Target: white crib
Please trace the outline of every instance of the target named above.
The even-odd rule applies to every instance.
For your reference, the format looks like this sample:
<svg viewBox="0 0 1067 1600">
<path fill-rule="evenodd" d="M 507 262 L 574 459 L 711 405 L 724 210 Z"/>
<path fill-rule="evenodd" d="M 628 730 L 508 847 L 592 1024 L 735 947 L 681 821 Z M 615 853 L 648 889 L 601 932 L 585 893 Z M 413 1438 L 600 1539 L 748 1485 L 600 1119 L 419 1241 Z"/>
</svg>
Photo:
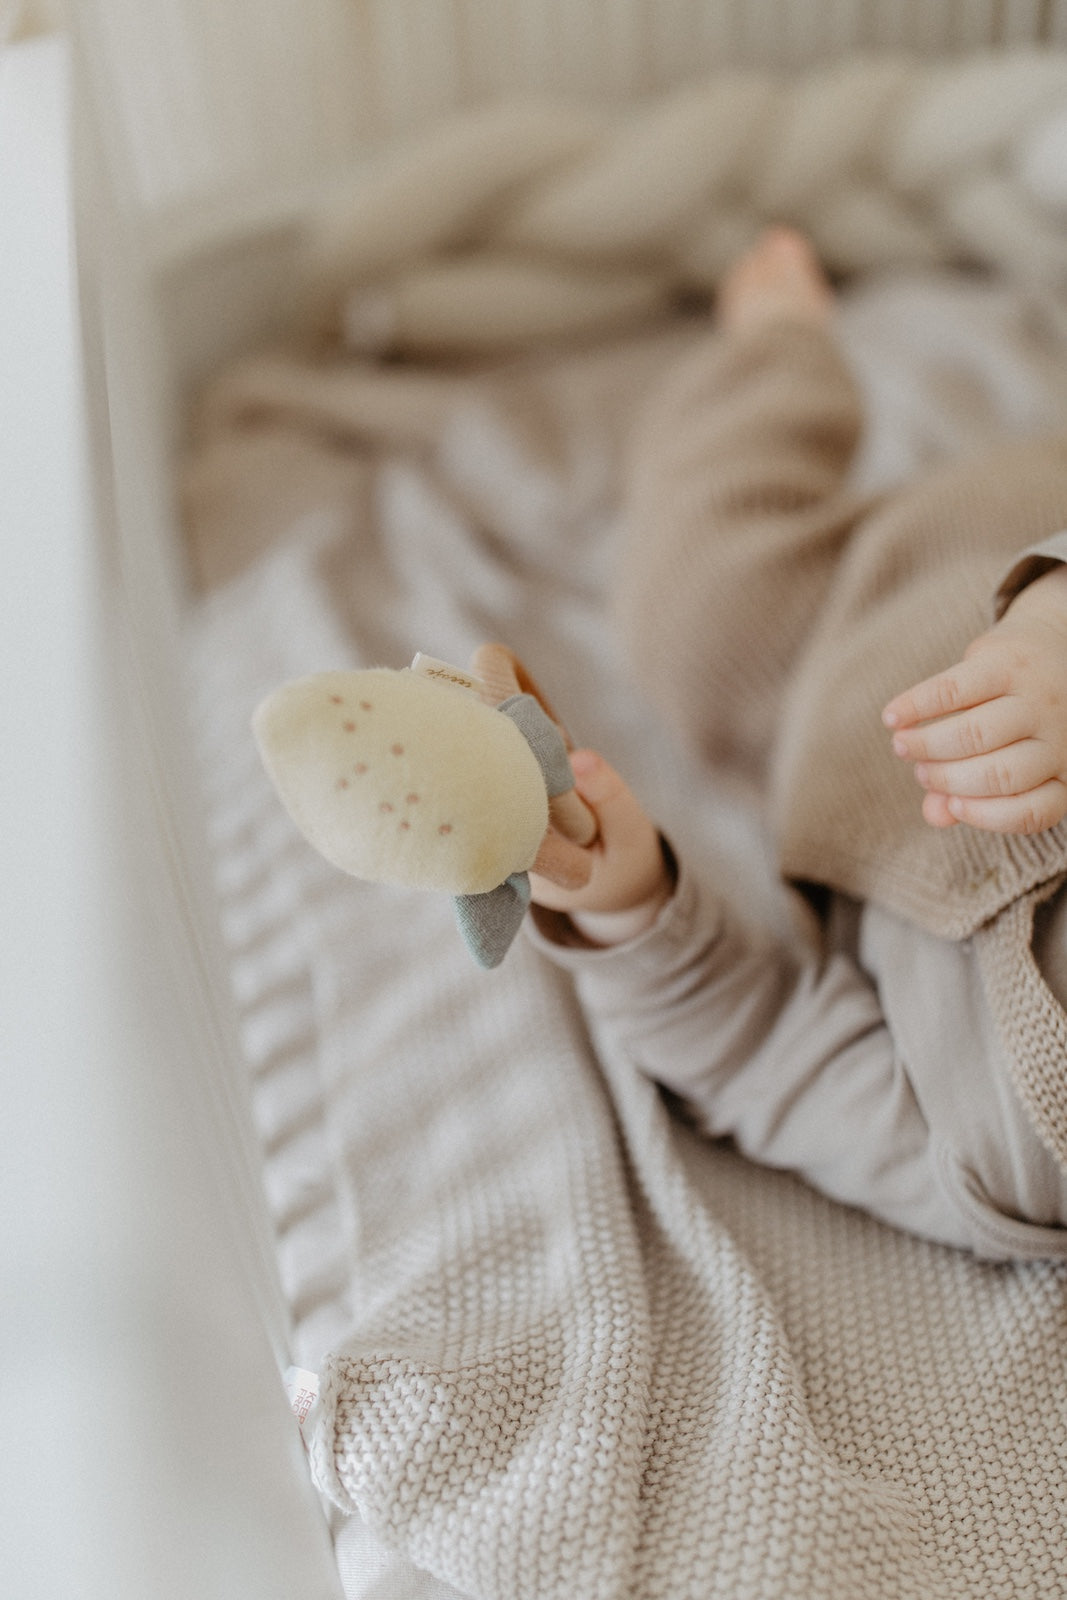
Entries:
<svg viewBox="0 0 1067 1600">
<path fill-rule="evenodd" d="M 643 5 L 622 0 L 312 0 L 299 7 L 242 0 L 77 0 L 65 34 L 12 45 L 0 58 L 0 519 L 4 544 L 3 1060 L 5 1079 L 3 1273 L 5 1405 L 3 1587 L 13 1596 L 305 1599 L 342 1593 L 326 1526 L 282 1384 L 290 1342 L 213 897 L 179 669 L 185 592 L 170 470 L 189 387 L 220 362 L 301 318 L 292 275 L 297 227 L 308 198 L 361 154 L 458 106 L 534 90 L 614 104 L 670 87 L 698 70 L 740 62 L 799 66 L 860 48 L 945 53 L 1031 42 L 1067 45 L 1066 0 L 681 0 Z"/>
<path fill-rule="evenodd" d="M 206 884 L 182 738 L 158 733 L 182 723 L 174 671 L 176 578 L 158 418 L 144 409 L 159 342 L 145 331 L 145 282 L 119 241 L 124 224 L 96 170 L 89 124 L 75 111 L 69 48 L 51 38 L 13 48 L 0 62 L 2 145 L 5 548 L 14 564 L 5 617 L 5 729 L 20 753 L 5 782 L 5 1079 L 9 1100 L 4 1163 L 5 1587 L 10 1594 L 336 1594 L 334 1568 L 278 1373 L 285 1356 L 285 1317 L 276 1285 Z M 72 254 L 75 184 L 109 253 L 95 268 Z"/>
</svg>

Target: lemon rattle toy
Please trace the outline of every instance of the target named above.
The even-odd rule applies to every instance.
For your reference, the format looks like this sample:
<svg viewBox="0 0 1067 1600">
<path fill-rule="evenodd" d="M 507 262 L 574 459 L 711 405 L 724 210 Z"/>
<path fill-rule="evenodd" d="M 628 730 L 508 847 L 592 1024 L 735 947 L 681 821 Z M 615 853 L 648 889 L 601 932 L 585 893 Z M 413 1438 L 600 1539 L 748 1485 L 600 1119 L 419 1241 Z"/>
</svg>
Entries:
<svg viewBox="0 0 1067 1600">
<path fill-rule="evenodd" d="M 484 645 L 465 671 L 420 654 L 410 668 L 327 671 L 295 680 L 273 691 L 254 712 L 253 730 L 266 770 L 294 823 L 317 850 L 341 870 L 368 881 L 444 891 L 452 895 L 459 929 L 478 964 L 491 969 L 502 961 L 522 922 L 530 898 L 529 875 L 533 871 L 569 888 L 583 885 L 592 870 L 587 848 L 597 836 L 596 818 L 576 793 L 568 756 L 569 738 L 540 690 L 512 652 L 502 645 Z"/>
</svg>

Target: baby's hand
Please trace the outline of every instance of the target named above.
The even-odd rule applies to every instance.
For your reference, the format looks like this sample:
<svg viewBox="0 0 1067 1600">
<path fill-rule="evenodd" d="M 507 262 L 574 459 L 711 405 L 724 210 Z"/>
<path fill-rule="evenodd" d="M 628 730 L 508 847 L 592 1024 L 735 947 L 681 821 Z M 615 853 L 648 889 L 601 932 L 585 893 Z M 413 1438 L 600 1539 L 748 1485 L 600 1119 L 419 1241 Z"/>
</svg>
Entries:
<svg viewBox="0 0 1067 1600">
<path fill-rule="evenodd" d="M 883 722 L 893 730 L 893 749 L 905 760 L 915 763 L 915 776 L 924 789 L 923 814 L 929 824 L 943 828 L 959 821 L 987 831 L 1030 834 L 1049 828 L 1067 815 L 1067 566 L 1058 565 L 1026 587 L 993 628 L 973 641 L 960 663 L 894 698 L 883 711 Z"/>
<path fill-rule="evenodd" d="M 580 931 L 596 944 L 614 944 L 649 928 L 673 890 L 673 879 L 665 861 L 658 832 L 627 785 L 602 757 L 590 750 L 578 750 L 571 754 L 576 789 L 597 815 L 600 833 L 590 849 L 592 868 L 590 879 L 581 889 L 567 890 L 537 875 L 531 875 L 532 899 L 540 906 L 569 914 Z"/>
</svg>

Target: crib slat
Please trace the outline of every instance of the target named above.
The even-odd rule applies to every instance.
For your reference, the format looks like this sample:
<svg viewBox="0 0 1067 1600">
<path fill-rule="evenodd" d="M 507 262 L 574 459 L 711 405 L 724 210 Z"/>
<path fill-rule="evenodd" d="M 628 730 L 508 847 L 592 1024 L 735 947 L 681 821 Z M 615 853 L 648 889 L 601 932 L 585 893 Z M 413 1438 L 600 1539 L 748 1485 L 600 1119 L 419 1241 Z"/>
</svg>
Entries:
<svg viewBox="0 0 1067 1600">
<path fill-rule="evenodd" d="M 423 124 L 444 110 L 480 99 L 540 91 L 611 100 L 651 93 L 730 61 L 795 67 L 860 48 L 909 49 L 924 54 L 1041 40 L 1067 44 L 1067 0 L 665 0 L 303 0 L 300 6 L 279 0 L 79 0 L 72 16 L 95 60 L 97 97 L 113 123 L 113 145 L 127 163 L 140 203 L 158 210 L 216 193 L 315 178 L 361 147 Z"/>
<path fill-rule="evenodd" d="M 1045 42 L 1045 7 L 1042 0 L 1000 0 L 996 7 L 995 26 L 996 42 L 1007 47 Z"/>
<path fill-rule="evenodd" d="M 983 48 L 996 41 L 999 8 L 997 0 L 969 0 L 968 5 L 957 9 L 957 14 L 953 17 L 951 43 L 953 48 Z"/>
<path fill-rule="evenodd" d="M 906 46 L 910 36 L 914 34 L 913 17 L 915 7 L 911 0 L 885 0 L 875 8 L 862 8 L 860 26 L 864 46 L 868 48 L 899 49 Z"/>
</svg>

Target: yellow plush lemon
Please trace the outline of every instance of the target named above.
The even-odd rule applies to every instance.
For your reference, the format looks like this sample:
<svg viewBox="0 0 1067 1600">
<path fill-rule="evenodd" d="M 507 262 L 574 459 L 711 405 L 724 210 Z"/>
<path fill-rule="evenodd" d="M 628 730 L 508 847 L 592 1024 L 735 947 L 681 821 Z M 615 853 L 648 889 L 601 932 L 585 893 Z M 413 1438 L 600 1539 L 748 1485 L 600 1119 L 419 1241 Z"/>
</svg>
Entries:
<svg viewBox="0 0 1067 1600">
<path fill-rule="evenodd" d="M 524 736 L 509 718 L 465 692 L 406 670 L 371 669 L 320 673 L 285 684 L 263 701 L 254 714 L 253 729 L 266 770 L 297 827 L 321 854 L 345 872 L 370 881 L 446 891 L 457 895 L 485 893 L 532 865 L 548 825 L 548 800 L 541 768 Z"/>
</svg>

